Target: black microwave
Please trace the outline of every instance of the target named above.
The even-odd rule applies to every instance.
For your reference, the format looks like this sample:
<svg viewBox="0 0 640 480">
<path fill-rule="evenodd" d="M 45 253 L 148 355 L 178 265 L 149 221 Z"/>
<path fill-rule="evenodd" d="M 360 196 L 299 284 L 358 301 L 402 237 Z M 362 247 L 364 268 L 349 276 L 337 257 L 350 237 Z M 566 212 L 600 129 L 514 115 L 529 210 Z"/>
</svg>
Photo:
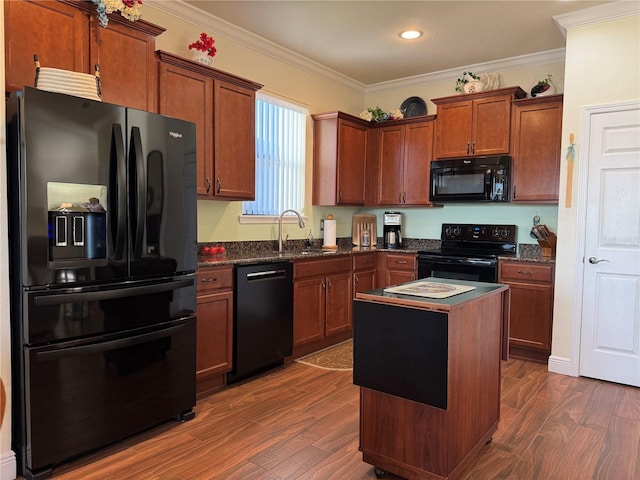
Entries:
<svg viewBox="0 0 640 480">
<path fill-rule="evenodd" d="M 487 156 L 485 157 L 461 158 L 441 160 L 435 160 L 431 162 L 430 179 L 430 200 L 437 203 L 450 202 L 509 202 L 509 195 L 511 156 Z"/>
</svg>

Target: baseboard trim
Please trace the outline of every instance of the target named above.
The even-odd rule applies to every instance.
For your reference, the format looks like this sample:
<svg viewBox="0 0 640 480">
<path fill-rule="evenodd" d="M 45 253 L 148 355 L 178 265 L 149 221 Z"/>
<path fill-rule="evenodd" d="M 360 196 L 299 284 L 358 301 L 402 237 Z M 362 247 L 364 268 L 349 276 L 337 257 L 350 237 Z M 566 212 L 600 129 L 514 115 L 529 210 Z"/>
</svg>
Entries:
<svg viewBox="0 0 640 480">
<path fill-rule="evenodd" d="M 550 355 L 548 362 L 548 370 L 551 372 L 571 376 L 578 376 L 575 370 L 574 366 L 569 358 Z"/>
<path fill-rule="evenodd" d="M 10 450 L 10 451 L 0 453 L 0 479 L 5 480 L 15 480 L 17 475 L 16 470 L 16 457 L 14 452 Z"/>
</svg>

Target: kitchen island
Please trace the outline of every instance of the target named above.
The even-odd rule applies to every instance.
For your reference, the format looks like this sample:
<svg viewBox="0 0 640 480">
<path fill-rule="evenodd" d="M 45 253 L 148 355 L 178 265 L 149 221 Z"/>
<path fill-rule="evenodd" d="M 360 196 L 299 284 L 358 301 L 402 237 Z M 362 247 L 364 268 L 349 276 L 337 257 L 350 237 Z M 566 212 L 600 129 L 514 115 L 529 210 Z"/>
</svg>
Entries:
<svg viewBox="0 0 640 480">
<path fill-rule="evenodd" d="M 360 418 L 360 447 L 364 461 L 375 466 L 378 478 L 390 472 L 408 479 L 454 479 L 492 437 L 498 426 L 500 405 L 501 331 L 508 315 L 509 288 L 505 285 L 436 278 L 430 278 L 408 283 L 398 287 L 358 293 L 354 302 L 354 383 L 361 387 Z"/>
</svg>

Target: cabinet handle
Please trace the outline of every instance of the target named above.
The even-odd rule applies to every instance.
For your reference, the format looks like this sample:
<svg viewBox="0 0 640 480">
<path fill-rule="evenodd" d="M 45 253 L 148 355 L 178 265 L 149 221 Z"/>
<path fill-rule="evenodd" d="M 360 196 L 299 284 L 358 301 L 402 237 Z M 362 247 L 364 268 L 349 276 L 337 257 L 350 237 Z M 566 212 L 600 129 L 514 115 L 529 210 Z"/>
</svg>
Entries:
<svg viewBox="0 0 640 480">
<path fill-rule="evenodd" d="M 470 144 L 471 146 L 470 142 L 467 142 L 467 154 L 471 154 L 471 153 Z"/>
<path fill-rule="evenodd" d="M 357 286 L 359 282 L 359 278 L 357 274 L 354 275 L 355 281 L 355 285 Z"/>
<path fill-rule="evenodd" d="M 475 142 L 476 141 L 472 142 L 471 147 L 471 154 L 475 154 Z"/>
<path fill-rule="evenodd" d="M 206 193 L 208 194 L 210 192 L 211 188 L 211 180 L 209 176 L 207 176 L 206 179 Z"/>
<path fill-rule="evenodd" d="M 321 281 L 321 288 L 324 290 L 326 288 L 325 283 L 324 281 Z"/>
<path fill-rule="evenodd" d="M 341 202 L 342 202 L 343 195 L 341 190 L 340 192 L 339 190 L 338 197 L 338 201 Z"/>
<path fill-rule="evenodd" d="M 399 192 L 399 199 L 398 203 L 402 203 L 402 192 Z"/>
<path fill-rule="evenodd" d="M 217 177 L 217 193 L 220 193 L 221 189 L 221 181 L 219 177 Z"/>
<path fill-rule="evenodd" d="M 534 272 L 530 271 L 517 270 L 517 273 L 521 274 L 532 275 L 533 273 Z"/>
<path fill-rule="evenodd" d="M 332 287 L 332 283 L 331 283 L 330 279 L 327 279 L 327 288 L 331 288 Z"/>
<path fill-rule="evenodd" d="M 211 278 L 202 278 L 201 281 L 202 283 L 206 283 L 215 282 L 219 280 L 215 277 Z"/>
<path fill-rule="evenodd" d="M 406 203 L 406 192 L 407 191 L 403 192 L 403 203 Z"/>
<path fill-rule="evenodd" d="M 396 260 L 395 262 L 398 264 L 405 265 L 403 264 L 407 264 L 407 261 L 401 260 Z"/>
<path fill-rule="evenodd" d="M 513 194 L 512 198 L 515 199 L 516 199 L 516 185 L 514 185 L 513 188 Z"/>
</svg>

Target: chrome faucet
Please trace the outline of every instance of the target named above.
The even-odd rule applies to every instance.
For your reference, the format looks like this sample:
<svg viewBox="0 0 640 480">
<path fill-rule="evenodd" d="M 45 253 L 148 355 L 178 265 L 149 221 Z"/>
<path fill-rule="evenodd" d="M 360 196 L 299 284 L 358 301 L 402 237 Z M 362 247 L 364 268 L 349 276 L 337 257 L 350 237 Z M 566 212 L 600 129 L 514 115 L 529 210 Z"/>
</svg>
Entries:
<svg viewBox="0 0 640 480">
<path fill-rule="evenodd" d="M 278 240 L 279 250 L 280 254 L 283 250 L 282 237 L 282 221 L 284 214 L 288 212 L 292 212 L 296 214 L 298 218 L 298 224 L 301 229 L 305 227 L 304 221 L 300 213 L 293 209 L 287 209 L 282 212 L 279 217 L 278 232 Z"/>
</svg>

